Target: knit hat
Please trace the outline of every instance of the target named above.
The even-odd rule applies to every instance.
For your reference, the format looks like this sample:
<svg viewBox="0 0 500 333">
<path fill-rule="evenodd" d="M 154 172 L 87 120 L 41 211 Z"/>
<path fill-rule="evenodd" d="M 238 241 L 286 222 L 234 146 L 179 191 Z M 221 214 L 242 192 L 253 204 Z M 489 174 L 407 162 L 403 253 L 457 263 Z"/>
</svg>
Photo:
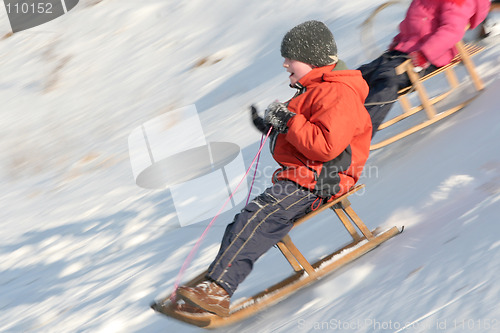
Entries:
<svg viewBox="0 0 500 333">
<path fill-rule="evenodd" d="M 296 26 L 286 33 L 281 44 L 281 55 L 286 58 L 303 62 L 311 65 L 315 67 L 320 67 L 333 64 L 338 61 L 337 52 L 337 47 L 332 33 L 324 23 L 312 20 L 303 23 Z"/>
</svg>

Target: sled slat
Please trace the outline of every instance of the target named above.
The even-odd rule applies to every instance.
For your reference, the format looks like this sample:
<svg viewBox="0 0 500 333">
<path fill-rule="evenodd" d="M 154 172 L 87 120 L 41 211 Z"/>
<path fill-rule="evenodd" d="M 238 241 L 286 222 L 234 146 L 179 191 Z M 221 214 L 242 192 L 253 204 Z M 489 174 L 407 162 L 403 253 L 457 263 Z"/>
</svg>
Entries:
<svg viewBox="0 0 500 333">
<path fill-rule="evenodd" d="M 276 244 L 281 253 L 283 254 L 294 270 L 296 272 L 303 270 L 303 269 L 297 260 L 293 255 L 286 245 L 281 241 L 280 241 Z"/>
<path fill-rule="evenodd" d="M 361 237 L 358 233 L 355 228 L 350 221 L 343 210 L 340 208 L 333 208 L 333 209 L 353 239 L 354 241 L 358 241 L 362 238 Z"/>
<path fill-rule="evenodd" d="M 347 214 L 360 230 L 367 239 L 369 240 L 373 239 L 373 235 L 371 232 L 362 221 L 359 217 L 350 206 L 344 209 Z"/>
<path fill-rule="evenodd" d="M 417 73 L 413 71 L 413 67 L 409 61 L 406 70 L 408 75 L 413 86 L 418 94 L 424 110 L 427 114 L 428 119 L 432 119 L 436 115 L 436 111 L 433 105 L 430 103 L 428 95 L 425 88 L 420 79 Z"/>
<path fill-rule="evenodd" d="M 410 103 L 406 95 L 404 95 L 399 98 L 399 99 L 401 106 L 402 104 L 403 112 L 408 113 L 409 113 L 412 108 Z"/>
<path fill-rule="evenodd" d="M 315 271 L 313 267 L 312 266 L 298 249 L 292 241 L 289 235 L 286 235 L 281 241 L 287 248 L 296 260 L 304 269 L 310 276 L 315 275 Z"/>
<path fill-rule="evenodd" d="M 467 51 L 467 49 L 462 41 L 459 41 L 456 45 L 457 48 L 461 57 L 462 61 L 473 81 L 477 91 L 484 89 L 484 85 L 482 81 L 479 77 L 476 71 L 475 66 L 470 56 Z"/>
<path fill-rule="evenodd" d="M 453 69 L 449 68 L 447 68 L 444 72 L 451 87 L 454 88 L 458 87 L 459 83 L 457 76 Z"/>
</svg>

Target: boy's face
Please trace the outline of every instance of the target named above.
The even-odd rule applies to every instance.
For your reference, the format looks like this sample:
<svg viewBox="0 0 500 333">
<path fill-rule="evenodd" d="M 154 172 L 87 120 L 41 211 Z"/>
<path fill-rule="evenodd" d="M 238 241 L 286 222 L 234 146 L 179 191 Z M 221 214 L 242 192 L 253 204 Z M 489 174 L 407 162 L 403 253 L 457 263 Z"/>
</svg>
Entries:
<svg viewBox="0 0 500 333">
<path fill-rule="evenodd" d="M 284 58 L 283 67 L 286 68 L 287 72 L 290 73 L 289 80 L 290 78 L 290 85 L 294 85 L 303 77 L 314 68 L 310 65 L 296 60 L 292 60 L 287 58 Z"/>
</svg>

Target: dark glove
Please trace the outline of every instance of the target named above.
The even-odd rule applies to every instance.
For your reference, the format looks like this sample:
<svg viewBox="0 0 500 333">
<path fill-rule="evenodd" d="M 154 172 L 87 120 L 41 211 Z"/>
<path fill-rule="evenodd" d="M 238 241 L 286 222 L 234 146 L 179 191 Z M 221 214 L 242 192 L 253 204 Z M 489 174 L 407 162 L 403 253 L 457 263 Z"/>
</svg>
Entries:
<svg viewBox="0 0 500 333">
<path fill-rule="evenodd" d="M 256 108 L 253 104 L 250 108 L 251 112 L 252 121 L 254 125 L 259 131 L 265 135 L 269 132 L 269 130 L 271 127 L 271 125 L 265 124 L 264 119 L 260 117 Z"/>
<path fill-rule="evenodd" d="M 429 68 L 430 64 L 424 54 L 420 51 L 414 51 L 409 54 L 411 60 L 414 67 L 414 72 L 419 72 L 423 70 Z"/>
<path fill-rule="evenodd" d="M 287 108 L 285 104 L 276 101 L 270 104 L 265 111 L 264 122 L 269 125 L 273 126 L 274 129 L 280 133 L 287 133 L 288 129 L 287 123 L 292 117 L 296 115 L 296 114 L 292 112 Z"/>
</svg>

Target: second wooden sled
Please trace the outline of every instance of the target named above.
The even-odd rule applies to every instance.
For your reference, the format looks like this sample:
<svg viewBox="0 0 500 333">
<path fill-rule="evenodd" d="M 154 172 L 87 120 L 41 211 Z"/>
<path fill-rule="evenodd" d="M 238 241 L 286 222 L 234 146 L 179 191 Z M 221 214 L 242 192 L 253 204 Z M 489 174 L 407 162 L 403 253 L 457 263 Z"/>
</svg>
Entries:
<svg viewBox="0 0 500 333">
<path fill-rule="evenodd" d="M 477 94 L 470 98 L 444 110 L 437 110 L 435 104 L 443 100 L 460 85 L 454 67 L 460 64 L 464 65 L 474 85 L 475 90 L 479 92 L 484 89 L 484 85 L 477 72 L 471 57 L 476 54 L 482 51 L 485 47 L 471 44 L 465 44 L 461 41 L 456 44 L 458 54 L 449 64 L 439 68 L 425 76 L 421 77 L 415 72 L 410 59 L 406 61 L 395 69 L 398 75 L 406 73 L 411 81 L 412 85 L 400 90 L 398 100 L 402 108 L 403 113 L 381 124 L 378 129 L 379 130 L 386 128 L 400 121 L 421 111 L 425 111 L 427 119 L 424 121 L 391 137 L 371 145 L 370 150 L 378 149 L 388 145 L 410 135 L 447 117 L 462 109 L 478 96 Z M 423 82 L 443 72 L 445 73 L 449 86 L 448 90 L 430 99 L 424 86 Z M 407 96 L 410 92 L 416 92 L 421 105 L 412 107 Z"/>
<path fill-rule="evenodd" d="M 309 263 L 293 243 L 289 235 L 285 236 L 277 245 L 294 270 L 292 275 L 280 282 L 249 298 L 231 305 L 230 317 L 221 317 L 214 314 L 204 313 L 193 313 L 178 311 L 168 297 L 153 304 L 152 308 L 156 311 L 181 321 L 197 326 L 211 329 L 233 324 L 250 317 L 260 311 L 282 300 L 302 288 L 313 283 L 328 274 L 351 262 L 377 247 L 384 242 L 403 231 L 396 227 L 391 228 L 381 232 L 377 229 L 370 231 L 351 207 L 348 197 L 365 186 L 358 185 L 345 194 L 301 218 L 294 222 L 294 228 L 319 213 L 329 208 L 335 212 L 353 239 L 351 243 L 330 254 L 314 263 Z M 184 285 L 193 286 L 204 280 L 206 271 Z"/>
</svg>

